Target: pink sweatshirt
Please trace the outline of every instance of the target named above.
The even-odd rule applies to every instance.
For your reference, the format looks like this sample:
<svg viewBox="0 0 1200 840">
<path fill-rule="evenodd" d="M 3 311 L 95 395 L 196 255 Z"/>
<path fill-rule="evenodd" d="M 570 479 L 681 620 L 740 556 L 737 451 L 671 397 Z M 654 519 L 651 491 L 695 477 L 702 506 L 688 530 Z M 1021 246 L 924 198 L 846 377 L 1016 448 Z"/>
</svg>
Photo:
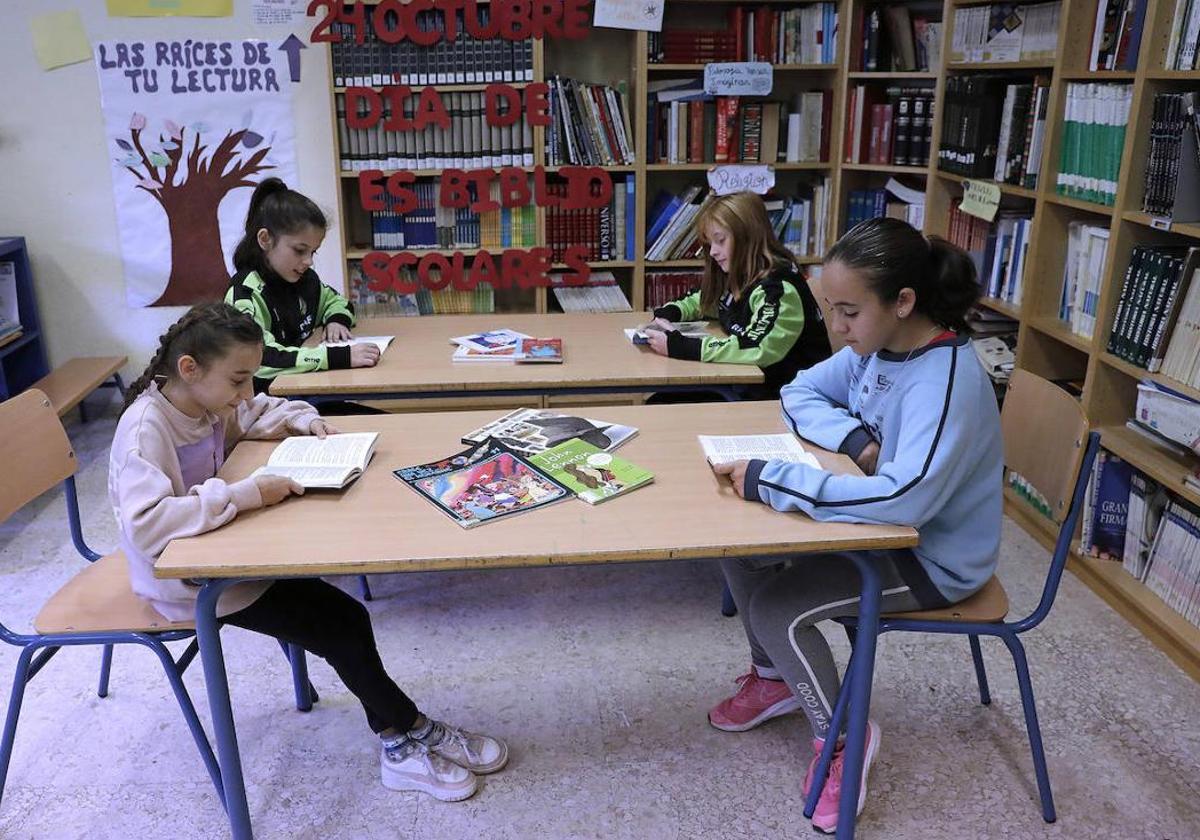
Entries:
<svg viewBox="0 0 1200 840">
<path fill-rule="evenodd" d="M 108 493 L 120 529 L 120 546 L 128 558 L 132 588 L 136 594 L 149 600 L 165 618 L 175 621 L 192 619 L 199 588 L 182 580 L 154 578 L 153 564 L 171 539 L 204 533 L 226 524 L 240 512 L 261 507 L 263 502 L 254 480 L 247 478 L 230 484 L 215 476 L 229 452 L 240 439 L 277 439 L 293 434 L 307 434 L 318 413 L 308 404 L 259 394 L 241 404 L 227 422 L 211 412 L 200 418 L 189 417 L 170 403 L 154 383 L 125 410 L 118 423 L 110 454 Z M 228 615 L 253 603 L 270 585 L 269 580 L 238 584 L 222 593 L 217 615 Z"/>
</svg>

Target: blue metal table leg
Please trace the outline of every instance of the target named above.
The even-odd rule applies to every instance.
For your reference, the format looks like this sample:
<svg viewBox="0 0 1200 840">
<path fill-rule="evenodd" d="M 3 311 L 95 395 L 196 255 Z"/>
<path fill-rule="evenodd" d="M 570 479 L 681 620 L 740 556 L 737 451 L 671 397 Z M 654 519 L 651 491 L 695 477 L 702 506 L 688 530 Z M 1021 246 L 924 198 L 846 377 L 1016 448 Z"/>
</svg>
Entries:
<svg viewBox="0 0 1200 840">
<path fill-rule="evenodd" d="M 217 604 L 221 593 L 237 580 L 208 580 L 201 588 L 196 608 L 196 633 L 199 644 L 216 744 L 232 837 L 236 840 L 249 840 L 253 837 L 230 699 L 216 612 Z"/>
<path fill-rule="evenodd" d="M 842 787 L 836 835 L 837 840 L 853 840 L 862 769 L 865 755 L 866 733 L 870 704 L 875 650 L 881 601 L 881 586 L 878 573 L 868 559 L 851 552 L 850 556 L 860 571 L 862 582 L 862 592 L 855 646 L 850 665 L 850 694 Z"/>
</svg>

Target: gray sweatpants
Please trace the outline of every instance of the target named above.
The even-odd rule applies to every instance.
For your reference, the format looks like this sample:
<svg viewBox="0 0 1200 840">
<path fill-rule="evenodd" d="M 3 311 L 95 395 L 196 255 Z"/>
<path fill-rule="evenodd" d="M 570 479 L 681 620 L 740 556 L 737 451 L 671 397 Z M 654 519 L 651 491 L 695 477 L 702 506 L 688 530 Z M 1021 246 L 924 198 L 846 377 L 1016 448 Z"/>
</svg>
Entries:
<svg viewBox="0 0 1200 840">
<path fill-rule="evenodd" d="M 738 610 L 749 642 L 752 661 L 760 673 L 785 680 L 799 699 L 816 737 L 826 738 L 840 683 L 832 652 L 817 625 L 818 621 L 857 614 L 861 593 L 861 581 L 856 566 L 846 554 L 821 553 L 796 556 L 789 568 L 780 569 L 778 558 L 736 558 L 721 560 L 722 569 Z M 882 612 L 895 612 L 942 607 L 949 603 L 932 584 L 914 554 L 907 549 L 865 551 L 878 568 L 882 584 Z"/>
</svg>

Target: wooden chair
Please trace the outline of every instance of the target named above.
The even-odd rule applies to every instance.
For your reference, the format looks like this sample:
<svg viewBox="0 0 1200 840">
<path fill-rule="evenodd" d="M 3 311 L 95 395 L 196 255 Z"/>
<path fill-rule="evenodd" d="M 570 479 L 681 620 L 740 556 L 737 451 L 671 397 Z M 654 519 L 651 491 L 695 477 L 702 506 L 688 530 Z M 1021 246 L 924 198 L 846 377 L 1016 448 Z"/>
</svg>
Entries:
<svg viewBox="0 0 1200 840">
<path fill-rule="evenodd" d="M 1004 641 L 1014 661 L 1044 820 L 1054 823 L 1056 816 L 1026 656 L 1020 635 L 1037 627 L 1051 610 L 1065 566 L 1092 466 L 1099 447 L 1099 434 L 1088 430 L 1088 421 L 1079 403 L 1055 385 L 1025 370 L 1014 371 L 1001 415 L 1006 467 L 1024 477 L 1049 501 L 1059 533 L 1038 604 L 1030 614 L 1016 621 L 1005 621 L 1010 606 L 1004 588 L 995 575 L 972 597 L 943 609 L 880 615 L 876 624 L 867 623 L 867 581 L 871 571 L 860 564 L 864 577 L 864 608 L 858 617 L 838 619 L 846 628 L 853 647 L 851 664 L 837 700 L 832 721 L 832 731 L 840 731 L 849 705 L 860 713 L 850 712 L 837 838 L 853 838 L 866 717 L 877 634 L 894 631 L 967 635 L 969 641 L 982 704 L 990 705 L 991 699 L 978 637 L 995 635 Z M 829 738 L 819 763 L 804 813 L 811 818 L 823 786 L 836 739 Z"/>
<path fill-rule="evenodd" d="M 74 478 L 78 463 L 54 405 L 40 390 L 31 389 L 0 404 L 0 462 L 6 465 L 6 479 L 0 486 L 0 521 L 6 520 L 15 512 L 60 482 L 64 485 L 70 533 L 75 547 L 90 563 L 47 600 L 34 620 L 34 633 L 21 634 L 0 623 L 0 640 L 20 648 L 0 748 L 0 794 L 2 798 L 26 686 L 61 647 L 71 645 L 99 645 L 104 647 L 98 695 L 107 695 L 113 645 L 134 644 L 149 648 L 159 659 L 221 802 L 225 803 L 219 768 L 182 677 L 198 651 L 193 622 L 170 622 L 131 590 L 126 557 L 120 552 L 100 556 L 84 542 Z M 318 699 L 307 678 L 303 651 L 283 644 L 292 667 L 298 708 L 305 711 Z M 177 660 L 164 643 L 191 638 L 191 643 Z"/>
<path fill-rule="evenodd" d="M 115 387 L 123 397 L 126 389 L 119 372 L 128 361 L 126 356 L 106 357 L 75 357 L 57 367 L 30 387 L 44 393 L 61 417 L 75 407 L 79 408 L 81 422 L 87 422 L 88 417 L 84 399 L 97 389 L 103 387 Z"/>
</svg>

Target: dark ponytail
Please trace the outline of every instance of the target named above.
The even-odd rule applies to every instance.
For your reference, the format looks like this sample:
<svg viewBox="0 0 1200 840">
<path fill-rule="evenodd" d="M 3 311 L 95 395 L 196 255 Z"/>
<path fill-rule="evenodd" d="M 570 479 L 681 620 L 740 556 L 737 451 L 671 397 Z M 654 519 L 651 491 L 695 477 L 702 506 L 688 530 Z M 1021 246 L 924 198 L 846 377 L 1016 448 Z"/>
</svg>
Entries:
<svg viewBox="0 0 1200 840">
<path fill-rule="evenodd" d="M 884 302 L 894 302 L 903 288 L 912 288 L 916 294 L 915 309 L 942 327 L 960 332 L 967 331 L 966 314 L 979 297 L 980 292 L 975 265 L 965 251 L 941 237 L 933 236 L 927 238 L 906 222 L 891 218 L 876 218 L 859 223 L 834 244 L 825 257 L 825 263 L 836 261 L 864 275 L 873 292 Z"/>
<path fill-rule="evenodd" d="M 288 188 L 282 179 L 271 177 L 260 182 L 251 196 L 245 226 L 244 236 L 235 249 L 233 259 L 235 271 L 261 271 L 266 266 L 262 249 L 257 240 L 258 231 L 265 228 L 273 238 L 288 234 L 296 234 L 309 225 L 325 231 L 328 225 L 325 215 L 315 203 L 302 194 Z"/>
<path fill-rule="evenodd" d="M 233 344 L 261 344 L 263 337 L 262 329 L 251 316 L 225 303 L 210 303 L 194 306 L 160 337 L 159 346 L 146 369 L 127 389 L 124 408 L 128 408 L 139 395 L 145 391 L 153 380 L 166 380 L 175 374 L 178 361 L 184 355 L 191 356 L 203 368 L 225 355 Z"/>
</svg>

